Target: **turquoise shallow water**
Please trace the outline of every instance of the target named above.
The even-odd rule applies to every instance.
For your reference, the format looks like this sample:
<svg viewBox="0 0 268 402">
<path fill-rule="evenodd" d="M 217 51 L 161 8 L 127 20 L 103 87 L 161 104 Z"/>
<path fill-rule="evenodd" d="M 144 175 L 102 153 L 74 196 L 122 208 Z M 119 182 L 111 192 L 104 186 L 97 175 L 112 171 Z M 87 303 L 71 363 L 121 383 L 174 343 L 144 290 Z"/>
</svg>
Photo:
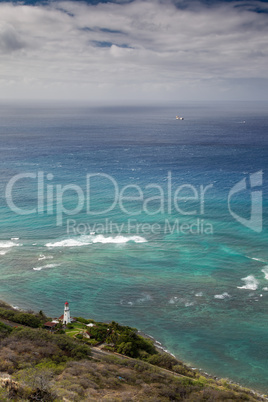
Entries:
<svg viewBox="0 0 268 402">
<path fill-rule="evenodd" d="M 217 105 L 201 104 L 180 105 L 185 121 L 179 122 L 173 118 L 178 113 L 175 107 L 117 108 L 1 106 L 0 218 L 1 226 L 0 255 L 0 297 L 13 304 L 26 308 L 41 309 L 55 316 L 61 315 L 64 302 L 68 299 L 73 315 L 82 315 L 105 321 L 116 320 L 135 327 L 155 337 L 169 350 L 188 363 L 218 376 L 225 377 L 267 393 L 267 337 L 268 333 L 267 318 L 268 289 L 267 216 L 267 104 L 234 103 Z M 91 215 L 87 213 L 86 204 L 73 216 L 62 215 L 62 225 L 57 225 L 56 185 L 77 185 L 86 193 L 86 177 L 88 173 L 108 174 L 114 178 L 120 189 L 129 184 L 135 184 L 141 188 L 146 198 L 160 196 L 154 184 L 160 186 L 164 192 L 163 211 L 156 212 L 160 207 L 160 200 L 156 198 L 147 204 L 150 213 L 138 213 L 143 205 L 138 199 L 123 202 L 129 214 L 124 213 L 118 202 L 111 211 L 100 216 L 95 213 L 111 206 L 114 195 L 114 187 L 98 175 L 92 182 L 90 198 Z M 248 185 L 250 174 L 263 170 L 263 230 L 259 233 L 242 225 L 228 212 L 228 195 L 231 188 L 245 177 Z M 44 211 L 26 216 L 16 214 L 7 204 L 5 193 L 8 182 L 15 174 L 44 172 Z M 13 201 L 21 208 L 37 208 L 37 179 L 24 178 L 17 182 L 12 191 Z M 168 173 L 172 176 L 171 190 L 173 195 L 181 184 L 191 184 L 199 193 L 187 192 L 180 194 L 194 199 L 180 200 L 181 210 L 190 214 L 183 214 L 168 204 Z M 250 191 L 242 191 L 232 198 L 232 210 L 248 220 L 250 213 Z M 63 206 L 70 209 L 77 205 L 76 192 L 69 190 L 64 194 Z M 200 186 L 212 185 L 206 194 L 203 215 L 200 210 Z M 192 225 L 192 233 L 176 231 L 176 222 Z M 51 207 L 55 212 L 47 211 L 47 195 L 53 190 Z M 136 189 L 131 188 L 124 195 L 139 197 Z M 150 230 L 153 224 L 159 225 L 155 231 Z M 72 220 L 67 234 L 68 218 Z M 52 180 L 48 180 L 47 174 L 53 174 Z M 122 234 L 116 230 L 122 226 Z"/>
</svg>

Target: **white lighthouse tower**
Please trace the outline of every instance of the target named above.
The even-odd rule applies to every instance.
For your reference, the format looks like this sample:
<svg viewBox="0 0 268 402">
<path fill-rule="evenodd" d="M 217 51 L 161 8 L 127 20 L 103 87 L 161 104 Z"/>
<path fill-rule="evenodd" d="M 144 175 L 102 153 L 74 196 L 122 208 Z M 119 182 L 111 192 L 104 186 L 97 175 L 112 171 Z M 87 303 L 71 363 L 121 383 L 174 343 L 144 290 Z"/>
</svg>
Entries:
<svg viewBox="0 0 268 402">
<path fill-rule="evenodd" d="M 69 323 L 71 323 L 70 313 L 69 304 L 68 302 L 65 302 L 64 311 L 63 324 L 66 325 Z"/>
</svg>

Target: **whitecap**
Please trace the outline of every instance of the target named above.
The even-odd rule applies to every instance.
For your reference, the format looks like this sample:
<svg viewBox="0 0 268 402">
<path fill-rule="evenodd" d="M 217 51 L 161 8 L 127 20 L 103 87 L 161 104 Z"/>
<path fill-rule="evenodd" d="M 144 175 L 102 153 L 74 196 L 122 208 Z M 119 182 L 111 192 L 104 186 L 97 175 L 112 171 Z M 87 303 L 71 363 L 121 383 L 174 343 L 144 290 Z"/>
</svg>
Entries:
<svg viewBox="0 0 268 402">
<path fill-rule="evenodd" d="M 268 287 L 264 287 L 263 289 L 264 291 L 268 291 Z"/>
<path fill-rule="evenodd" d="M 91 236 L 93 235 L 90 236 L 81 236 L 80 238 L 76 239 L 67 239 L 59 241 L 58 241 L 54 243 L 51 242 L 46 244 L 46 247 L 50 248 L 61 247 L 80 247 L 92 244 L 92 243 L 97 244 L 95 243 L 108 244 L 124 244 L 131 241 L 137 243 L 144 243 L 148 241 L 144 238 L 140 236 L 132 236 L 128 237 L 124 236 L 119 236 L 111 237 L 113 236 L 107 237 L 106 237 L 102 235 Z"/>
<path fill-rule="evenodd" d="M 252 257 L 246 256 L 249 258 L 256 261 L 263 262 L 265 263 L 266 261 L 265 260 L 260 258 Z"/>
<path fill-rule="evenodd" d="M 194 295 L 197 297 L 202 297 L 203 296 L 203 292 L 199 292 Z"/>
<path fill-rule="evenodd" d="M 222 294 L 214 295 L 215 300 L 216 299 L 220 299 L 222 300 L 224 299 L 232 297 L 226 292 L 225 292 Z"/>
<path fill-rule="evenodd" d="M 9 251 L 10 250 L 0 250 L 0 255 L 2 255 L 2 256 L 7 254 Z"/>
<path fill-rule="evenodd" d="M 48 269 L 57 267 L 61 265 L 62 264 L 49 264 L 39 267 L 34 267 L 33 270 L 37 271 L 41 271 L 43 269 Z"/>
<path fill-rule="evenodd" d="M 79 247 L 87 245 L 92 244 L 92 242 L 84 242 L 73 239 L 67 239 L 53 243 L 47 243 L 45 246 L 49 248 L 62 247 Z"/>
<path fill-rule="evenodd" d="M 185 305 L 185 307 L 189 307 L 194 305 L 196 303 L 192 302 L 186 302 Z"/>
<path fill-rule="evenodd" d="M 19 237 L 13 237 L 12 236 L 11 241 L 15 241 L 19 240 Z"/>
<path fill-rule="evenodd" d="M 144 297 L 142 297 L 138 299 L 137 298 L 137 303 L 141 303 L 146 302 L 152 300 L 152 299 L 151 295 L 147 294 L 144 294 Z"/>
<path fill-rule="evenodd" d="M 136 243 L 144 243 L 148 241 L 145 238 L 138 236 L 124 237 L 126 236 L 107 237 L 106 237 L 102 235 L 97 235 L 96 237 L 92 238 L 92 242 L 95 243 L 101 243 L 105 244 L 109 243 L 114 244 L 123 244 L 132 241 Z"/>
<path fill-rule="evenodd" d="M 0 241 L 0 248 L 11 248 L 16 246 L 20 246 L 20 244 L 16 243 L 15 243 L 12 241 Z"/>
<path fill-rule="evenodd" d="M 259 282 L 253 275 L 249 275 L 241 280 L 245 282 L 245 284 L 246 285 L 242 286 L 236 288 L 241 289 L 256 290 L 258 288 Z"/>
<path fill-rule="evenodd" d="M 48 259 L 53 259 L 53 256 L 46 256 L 42 254 L 41 253 L 38 259 L 38 261 L 40 261 Z"/>
<path fill-rule="evenodd" d="M 268 266 L 266 266 L 261 270 L 265 275 L 265 279 L 268 280 Z"/>
<path fill-rule="evenodd" d="M 178 297 L 173 297 L 169 300 L 169 304 L 175 304 L 175 303 L 178 299 Z"/>
</svg>

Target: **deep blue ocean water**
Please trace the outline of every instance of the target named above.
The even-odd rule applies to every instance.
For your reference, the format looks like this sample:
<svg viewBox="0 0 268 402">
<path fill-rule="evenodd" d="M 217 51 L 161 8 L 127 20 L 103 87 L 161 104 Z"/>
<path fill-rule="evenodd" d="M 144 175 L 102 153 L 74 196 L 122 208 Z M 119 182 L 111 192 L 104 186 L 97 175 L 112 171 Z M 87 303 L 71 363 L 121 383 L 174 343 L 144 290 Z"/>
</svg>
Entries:
<svg viewBox="0 0 268 402">
<path fill-rule="evenodd" d="M 105 321 L 115 320 L 133 326 L 154 337 L 179 358 L 190 364 L 217 376 L 229 378 L 243 385 L 268 393 L 268 329 L 267 316 L 268 300 L 267 201 L 268 123 L 267 103 L 231 102 L 227 103 L 194 103 L 160 106 L 99 107 L 58 105 L 0 105 L 0 212 L 1 231 L 0 236 L 0 298 L 22 308 L 41 309 L 54 316 L 61 315 L 65 300 L 69 301 L 72 315 L 79 315 Z M 249 221 L 251 209 L 250 181 L 256 172 L 259 181 L 255 189 L 258 206 L 263 205 L 263 213 L 255 216 L 251 226 L 247 227 L 232 216 L 228 208 L 228 195 L 235 185 L 245 179 L 247 190 L 240 189 L 230 200 L 232 213 Z M 78 207 L 78 188 L 81 203 L 75 214 L 61 213 L 61 203 L 66 212 Z M 21 215 L 12 208 L 11 201 L 22 211 L 36 209 L 27 215 Z M 124 197 L 114 203 L 115 188 L 112 179 Z M 175 120 L 177 114 L 184 116 L 184 121 Z M 202 187 L 210 186 L 202 197 Z M 86 177 L 95 174 L 88 183 Z M 136 198 L 127 201 L 127 196 Z"/>
</svg>

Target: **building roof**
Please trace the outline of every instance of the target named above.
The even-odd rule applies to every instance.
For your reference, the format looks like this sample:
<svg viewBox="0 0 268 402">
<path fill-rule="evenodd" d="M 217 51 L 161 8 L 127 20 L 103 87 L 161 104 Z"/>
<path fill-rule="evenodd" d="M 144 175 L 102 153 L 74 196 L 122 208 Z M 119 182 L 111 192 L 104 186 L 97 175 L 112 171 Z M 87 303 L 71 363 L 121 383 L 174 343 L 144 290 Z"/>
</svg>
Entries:
<svg viewBox="0 0 268 402">
<path fill-rule="evenodd" d="M 66 302 L 65 301 L 65 305 L 68 305 L 70 303 Z"/>
<path fill-rule="evenodd" d="M 59 318 L 59 320 L 63 320 L 64 316 L 65 315 L 61 315 Z"/>
<path fill-rule="evenodd" d="M 47 322 L 43 325 L 46 327 L 51 327 L 52 328 L 56 326 L 56 323 L 51 322 Z"/>
</svg>

